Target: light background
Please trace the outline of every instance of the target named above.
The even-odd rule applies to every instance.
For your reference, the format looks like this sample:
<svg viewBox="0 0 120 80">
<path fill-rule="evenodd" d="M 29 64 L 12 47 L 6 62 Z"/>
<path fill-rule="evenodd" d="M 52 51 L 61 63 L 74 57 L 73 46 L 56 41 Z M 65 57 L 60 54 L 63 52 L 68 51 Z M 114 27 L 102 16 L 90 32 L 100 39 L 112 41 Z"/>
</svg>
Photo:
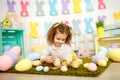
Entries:
<svg viewBox="0 0 120 80">
<path fill-rule="evenodd" d="M 25 52 L 26 54 L 30 54 L 31 52 L 31 46 L 34 45 L 41 44 L 45 43 L 46 39 L 45 35 L 48 30 L 48 29 L 50 26 L 52 24 L 57 21 L 68 21 L 70 26 L 73 27 L 74 24 L 72 22 L 73 20 L 77 21 L 78 20 L 81 22 L 75 27 L 79 27 L 78 29 L 80 30 L 81 34 L 75 35 L 73 35 L 72 46 L 73 49 L 77 48 L 75 47 L 80 47 L 81 52 L 82 51 L 86 50 L 89 54 L 94 54 L 95 47 L 94 44 L 94 40 L 97 35 L 96 30 L 95 22 L 96 22 L 98 16 L 106 15 L 105 23 L 113 23 L 115 22 L 113 14 L 115 13 L 113 12 L 119 12 L 120 10 L 120 4 L 119 6 L 120 0 L 103 0 L 104 4 L 105 2 L 106 8 L 104 9 L 98 9 L 98 0 L 89 0 L 88 1 L 91 1 L 91 3 L 93 7 L 94 10 L 92 11 L 86 11 L 86 6 L 87 6 L 85 2 L 87 1 L 87 0 L 81 0 L 81 2 L 79 4 L 82 10 L 82 13 L 74 13 L 73 9 L 74 7 L 73 0 L 70 0 L 69 5 L 68 3 L 68 8 L 70 12 L 70 14 L 61 14 L 62 10 L 62 6 L 61 1 L 63 0 L 56 0 L 57 2 L 55 6 L 58 13 L 58 15 L 54 15 L 54 16 L 49 15 L 50 9 L 50 7 L 48 3 L 49 0 L 43 0 L 44 3 L 43 8 L 42 8 L 45 15 L 43 16 L 36 16 L 36 9 L 37 11 L 36 5 L 36 1 L 40 1 L 39 2 L 42 0 L 8 0 L 9 1 L 15 1 L 16 5 L 15 3 L 14 9 L 16 14 L 20 16 L 20 21 L 24 24 L 23 28 L 25 29 L 24 33 L 24 37 L 25 45 L 24 43 L 25 48 Z M 5 18 L 5 16 L 8 10 L 7 0 L 2 0 L 0 0 L 0 22 L 2 22 Z M 37 38 L 30 38 L 29 33 L 30 35 L 30 27 L 29 23 L 30 21 L 34 23 L 35 22 L 37 22 L 39 24 L 37 28 L 37 32 L 39 33 L 39 37 Z M 20 1 L 24 1 L 22 2 L 28 1 L 29 3 L 28 7 L 27 5 L 27 11 L 28 9 L 29 16 L 24 17 L 20 15 L 21 7 Z M 86 17 L 87 19 L 91 18 L 93 19 L 91 23 L 92 29 L 93 27 L 94 32 L 90 33 L 86 33 L 85 31 L 86 27 L 84 20 Z M 51 23 L 48 28 L 45 25 L 45 23 Z M 50 0 L 52 1 L 54 0 Z"/>
</svg>

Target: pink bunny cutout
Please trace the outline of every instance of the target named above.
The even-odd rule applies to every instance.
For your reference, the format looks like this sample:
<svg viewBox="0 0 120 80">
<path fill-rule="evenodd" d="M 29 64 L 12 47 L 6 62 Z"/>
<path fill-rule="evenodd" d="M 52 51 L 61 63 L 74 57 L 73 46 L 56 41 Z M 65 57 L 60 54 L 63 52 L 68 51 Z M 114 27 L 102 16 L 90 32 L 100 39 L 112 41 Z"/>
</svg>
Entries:
<svg viewBox="0 0 120 80">
<path fill-rule="evenodd" d="M 24 16 L 29 16 L 27 9 L 27 7 L 29 4 L 29 2 L 28 1 L 24 2 L 21 0 L 21 4 L 22 8 L 20 15 L 21 13 L 21 16 L 26 17 Z"/>
<path fill-rule="evenodd" d="M 105 2 L 104 4 L 103 0 L 98 0 L 99 4 L 98 2 L 98 9 L 105 9 L 106 7 Z"/>
</svg>

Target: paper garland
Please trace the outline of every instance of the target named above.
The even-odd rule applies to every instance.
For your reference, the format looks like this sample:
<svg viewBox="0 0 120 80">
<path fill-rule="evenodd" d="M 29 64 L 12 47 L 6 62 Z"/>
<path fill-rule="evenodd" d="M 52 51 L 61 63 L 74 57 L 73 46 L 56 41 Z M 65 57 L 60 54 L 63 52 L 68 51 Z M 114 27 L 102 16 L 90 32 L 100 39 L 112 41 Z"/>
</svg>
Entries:
<svg viewBox="0 0 120 80">
<path fill-rule="evenodd" d="M 36 16 L 44 16 L 45 15 L 43 9 L 44 3 L 45 5 L 44 1 L 39 1 L 41 2 L 36 1 L 36 5 L 37 11 L 36 12 Z"/>
<path fill-rule="evenodd" d="M 74 18 L 72 22 L 73 26 L 73 35 L 80 34 L 81 34 L 80 28 L 79 27 L 79 23 L 80 25 L 81 21 L 77 19 L 76 21 Z"/>
<path fill-rule="evenodd" d="M 58 13 L 56 7 L 57 0 L 49 0 L 48 2 L 50 9 L 49 13 L 51 17 L 52 16 L 58 15 Z"/>
<path fill-rule="evenodd" d="M 53 23 L 51 22 L 44 22 L 45 32 L 45 37 L 47 34 L 48 29 L 49 30 Z"/>
<path fill-rule="evenodd" d="M 104 2 L 102 1 L 104 0 L 98 0 L 98 9 L 106 9 L 106 6 Z"/>
<path fill-rule="evenodd" d="M 93 33 L 94 31 L 92 26 L 91 23 L 93 20 L 92 18 L 85 18 L 84 20 L 86 27 L 85 31 L 88 35 L 88 33 Z"/>
<path fill-rule="evenodd" d="M 11 0 L 13 1 L 7 0 L 8 12 L 14 13 L 15 12 L 14 7 L 15 3 L 16 5 L 15 1 Z"/>
<path fill-rule="evenodd" d="M 37 31 L 38 23 L 36 22 L 32 23 L 34 22 L 31 22 L 29 23 L 30 27 L 30 38 L 38 38 L 39 36 L 38 32 Z"/>
<path fill-rule="evenodd" d="M 57 7 L 56 5 L 60 6 L 62 7 L 61 12 L 61 14 L 70 14 L 70 10 L 71 11 L 71 13 L 73 8 L 73 13 L 77 14 L 75 13 L 79 14 L 83 12 L 83 10 L 81 6 L 82 1 L 85 1 L 86 5 L 86 11 L 93 11 L 94 9 L 93 4 L 92 6 L 92 1 L 90 0 L 61 0 L 61 5 L 56 4 L 59 2 L 57 1 L 59 0 L 48 0 L 47 4 L 48 4 L 49 8 L 48 11 L 49 9 L 49 15 L 52 16 L 57 16 L 59 11 L 58 12 Z M 25 0 L 27 1 L 20 0 L 21 9 L 20 14 L 22 17 L 28 17 L 29 15 L 28 8 L 29 7 L 27 6 L 32 6 L 32 4 L 30 5 L 30 1 L 29 0 Z M 37 10 L 36 11 L 36 16 L 45 16 L 45 14 L 43 6 L 44 6 L 46 5 L 45 1 L 39 0 L 41 1 L 36 0 L 36 5 L 35 3 L 36 7 Z M 14 7 L 15 9 L 15 5 L 17 5 L 15 1 L 7 0 L 8 12 L 15 12 Z M 98 10 L 102 9 L 106 9 L 106 5 L 104 1 L 105 0 L 98 0 Z M 73 4 L 72 8 L 73 7 L 72 9 L 70 5 L 70 8 L 68 4 Z"/>
<path fill-rule="evenodd" d="M 29 14 L 27 10 L 27 5 L 28 7 L 29 3 L 30 2 L 26 1 L 25 2 L 21 0 L 20 4 L 21 2 L 21 7 L 22 9 L 20 13 L 21 16 L 24 17 L 29 16 Z"/>
<path fill-rule="evenodd" d="M 114 12 L 113 15 L 115 21 L 118 20 L 120 20 L 120 11 L 118 12 Z"/>
<path fill-rule="evenodd" d="M 68 7 L 68 3 L 70 3 L 70 0 L 61 0 L 62 6 L 62 14 L 70 14 L 69 8 Z"/>
<path fill-rule="evenodd" d="M 86 11 L 93 11 L 94 10 L 93 7 L 91 0 L 85 0 L 86 4 Z"/>
<path fill-rule="evenodd" d="M 74 13 L 82 13 L 82 9 L 80 5 L 79 5 L 81 2 L 81 0 L 73 0 L 74 8 L 74 10 L 73 8 Z"/>
</svg>

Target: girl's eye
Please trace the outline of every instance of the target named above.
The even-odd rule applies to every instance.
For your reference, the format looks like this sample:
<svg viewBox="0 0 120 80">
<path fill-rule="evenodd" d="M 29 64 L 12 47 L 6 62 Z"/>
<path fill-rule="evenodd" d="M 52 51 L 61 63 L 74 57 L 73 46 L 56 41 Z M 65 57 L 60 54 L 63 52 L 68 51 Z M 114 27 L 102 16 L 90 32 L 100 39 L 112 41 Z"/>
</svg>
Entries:
<svg viewBox="0 0 120 80">
<path fill-rule="evenodd" d="M 62 39 L 62 41 L 65 41 L 65 39 Z"/>
<path fill-rule="evenodd" d="M 65 41 L 65 39 L 56 38 L 58 39 L 56 40 L 60 40 Z"/>
<path fill-rule="evenodd" d="M 57 40 L 60 40 L 60 38 L 57 38 Z"/>
</svg>

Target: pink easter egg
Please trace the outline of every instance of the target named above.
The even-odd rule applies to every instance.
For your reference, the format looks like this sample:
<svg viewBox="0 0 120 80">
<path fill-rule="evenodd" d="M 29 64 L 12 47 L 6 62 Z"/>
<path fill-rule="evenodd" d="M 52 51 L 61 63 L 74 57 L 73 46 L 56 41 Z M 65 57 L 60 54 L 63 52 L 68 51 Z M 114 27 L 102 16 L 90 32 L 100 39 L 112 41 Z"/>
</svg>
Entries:
<svg viewBox="0 0 120 80">
<path fill-rule="evenodd" d="M 97 70 L 97 65 L 94 63 L 89 63 L 88 68 L 88 70 L 93 72 Z"/>
<path fill-rule="evenodd" d="M 21 50 L 20 46 L 15 46 L 13 47 L 8 51 L 11 51 L 18 55 L 19 57 Z"/>
<path fill-rule="evenodd" d="M 0 71 L 6 71 L 10 69 L 13 65 L 13 61 L 10 56 L 6 55 L 2 55 L 4 56 L 0 56 Z"/>
</svg>

